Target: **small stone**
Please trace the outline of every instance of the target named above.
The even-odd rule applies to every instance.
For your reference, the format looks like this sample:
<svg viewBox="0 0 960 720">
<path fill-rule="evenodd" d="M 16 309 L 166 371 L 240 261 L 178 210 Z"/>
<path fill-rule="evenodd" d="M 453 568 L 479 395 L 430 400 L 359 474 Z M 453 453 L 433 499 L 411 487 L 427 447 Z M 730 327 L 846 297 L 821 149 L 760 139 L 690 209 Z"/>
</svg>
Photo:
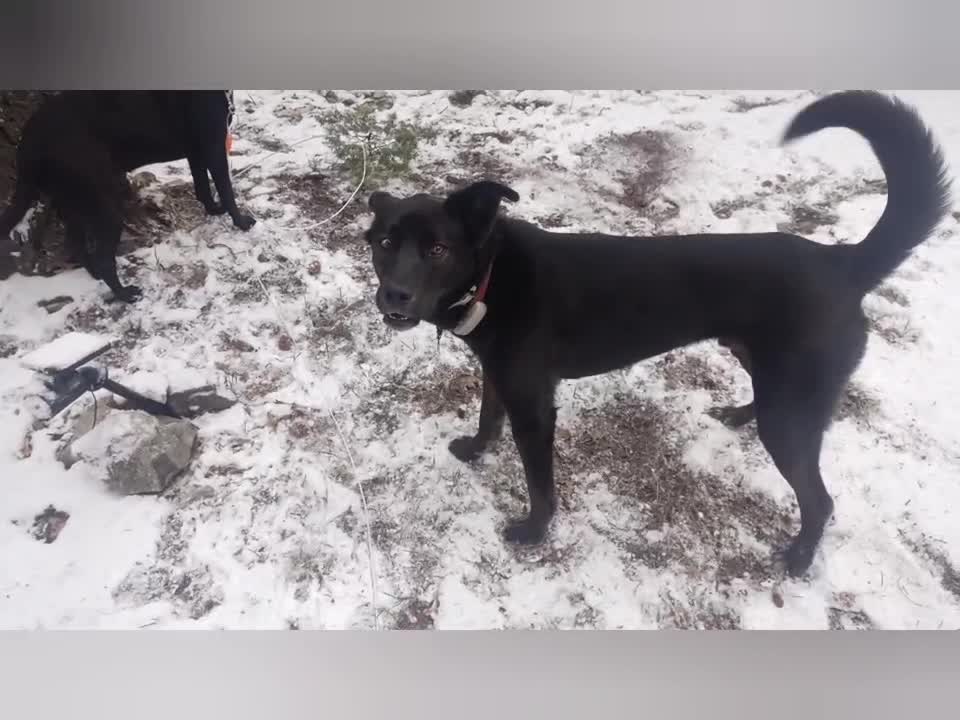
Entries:
<svg viewBox="0 0 960 720">
<path fill-rule="evenodd" d="M 322 270 L 322 265 L 319 260 L 315 260 L 309 264 L 308 269 L 307 267 L 308 272 L 311 276 L 315 276 L 319 275 Z"/>
<path fill-rule="evenodd" d="M 279 337 L 277 343 L 280 350 L 286 352 L 291 351 L 293 344 L 291 338 L 285 334 Z"/>
<path fill-rule="evenodd" d="M 772 600 L 774 604 L 777 608 L 783 608 L 784 604 L 784 599 L 781 592 L 775 588 L 771 594 Z"/>
<path fill-rule="evenodd" d="M 43 512 L 35 516 L 32 528 L 32 534 L 35 539 L 40 540 L 47 544 L 53 543 L 57 538 L 65 525 L 70 516 L 69 513 L 57 509 L 50 504 Z"/>
<path fill-rule="evenodd" d="M 54 314 L 58 312 L 68 305 L 74 302 L 74 298 L 66 295 L 61 295 L 50 299 L 38 301 L 36 306 L 43 308 L 50 314 Z"/>
</svg>

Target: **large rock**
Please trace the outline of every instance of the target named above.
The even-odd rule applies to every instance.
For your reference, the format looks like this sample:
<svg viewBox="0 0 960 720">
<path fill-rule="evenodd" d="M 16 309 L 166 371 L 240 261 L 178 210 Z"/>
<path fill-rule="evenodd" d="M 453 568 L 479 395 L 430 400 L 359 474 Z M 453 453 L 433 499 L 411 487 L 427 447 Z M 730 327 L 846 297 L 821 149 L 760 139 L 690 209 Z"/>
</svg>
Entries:
<svg viewBox="0 0 960 720">
<path fill-rule="evenodd" d="M 79 461 L 85 462 L 99 474 L 103 482 L 113 491 L 125 495 L 163 492 L 191 462 L 197 434 L 197 428 L 189 421 L 155 416 L 136 410 L 113 410 L 99 421 L 97 425 L 70 444 L 62 459 L 68 467 Z"/>
</svg>

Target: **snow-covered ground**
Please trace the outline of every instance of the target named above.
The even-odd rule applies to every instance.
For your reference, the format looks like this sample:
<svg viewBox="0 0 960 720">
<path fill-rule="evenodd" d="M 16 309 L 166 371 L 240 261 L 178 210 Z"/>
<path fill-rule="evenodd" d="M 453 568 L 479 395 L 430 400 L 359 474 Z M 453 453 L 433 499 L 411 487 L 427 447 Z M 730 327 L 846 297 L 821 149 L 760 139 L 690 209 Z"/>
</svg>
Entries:
<svg viewBox="0 0 960 720">
<path fill-rule="evenodd" d="M 960 628 L 960 440 L 958 402 L 960 244 L 956 214 L 866 304 L 874 328 L 867 355 L 826 439 L 821 465 L 837 509 L 808 580 L 779 582 L 768 565 L 770 556 L 800 521 L 793 497 L 750 430 L 732 432 L 705 414 L 710 406 L 749 397 L 748 378 L 716 343 L 698 345 L 608 376 L 567 383 L 559 391 L 558 474 L 561 508 L 546 545 L 530 549 L 506 547 L 498 534 L 505 518 L 524 511 L 520 463 L 508 433 L 496 453 L 472 468 L 458 463 L 445 448 L 450 438 L 473 430 L 479 406 L 476 364 L 456 340 L 423 326 L 402 335 L 385 329 L 372 303 L 373 278 L 363 240 L 367 186 L 341 215 L 324 223 L 354 191 L 350 176 L 339 170 L 319 116 L 332 110 L 350 114 L 366 101 L 423 131 L 411 173 L 386 181 L 390 190 L 441 192 L 482 174 L 498 174 L 522 195 L 507 211 L 556 229 L 625 232 L 769 231 L 785 226 L 822 242 L 859 241 L 884 206 L 879 167 L 864 142 L 845 130 L 828 131 L 784 149 L 776 143 L 791 115 L 815 96 L 807 92 L 498 92 L 451 104 L 448 92 L 366 93 L 238 92 L 233 165 L 239 198 L 260 220 L 246 235 L 221 218 L 205 219 L 192 199 L 186 163 L 149 168 L 160 180 L 143 192 L 161 207 L 172 227 L 155 231 L 159 242 L 121 259 L 121 272 L 141 285 L 145 296 L 137 305 L 104 304 L 108 290 L 77 269 L 51 277 L 13 276 L 0 283 L 0 532 L 0 628 L 659 628 Z M 31 430 L 40 411 L 38 375 L 21 362 L 30 351 L 74 328 L 121 338 L 104 360 L 142 386 L 187 386 L 210 380 L 241 402 L 228 411 L 199 418 L 200 444 L 190 470 L 162 497 L 112 497 L 82 461 L 66 471 L 56 458 L 55 428 Z M 952 167 L 960 168 L 960 93 L 908 93 L 946 149 Z M 50 506 L 70 515 L 51 544 L 34 538 L 34 518 Z M 52 314 L 36 303 L 64 294 L 73 300 Z"/>
</svg>

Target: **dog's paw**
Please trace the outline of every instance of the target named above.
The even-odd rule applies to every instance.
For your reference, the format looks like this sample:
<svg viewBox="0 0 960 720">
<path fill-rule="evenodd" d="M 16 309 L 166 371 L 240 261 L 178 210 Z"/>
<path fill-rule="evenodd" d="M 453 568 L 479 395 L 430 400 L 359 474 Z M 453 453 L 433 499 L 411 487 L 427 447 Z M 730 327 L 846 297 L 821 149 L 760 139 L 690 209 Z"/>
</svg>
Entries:
<svg viewBox="0 0 960 720">
<path fill-rule="evenodd" d="M 774 553 L 774 562 L 777 569 L 783 571 L 791 578 L 798 579 L 806 575 L 812 564 L 816 549 L 815 545 L 795 539 L 785 548 Z"/>
<path fill-rule="evenodd" d="M 138 286 L 132 285 L 128 285 L 114 292 L 115 299 L 126 303 L 132 303 L 139 299 L 142 295 L 142 291 Z"/>
<path fill-rule="evenodd" d="M 252 216 L 245 214 L 239 214 L 233 218 L 233 222 L 236 227 L 243 231 L 247 231 L 255 225 L 256 221 Z"/>
<path fill-rule="evenodd" d="M 508 523 L 503 531 L 503 537 L 508 543 L 526 545 L 536 544 L 542 542 L 546 536 L 547 524 L 532 519 L 528 517 L 526 518 L 513 520 Z"/>
<path fill-rule="evenodd" d="M 483 454 L 483 449 L 473 436 L 464 436 L 453 439 L 449 444 L 448 447 L 452 455 L 462 462 L 467 463 L 477 460 Z"/>
<path fill-rule="evenodd" d="M 205 204 L 205 210 L 207 214 L 215 216 L 224 214 L 226 212 L 226 208 L 220 203 L 213 202 L 215 203 Z"/>
<path fill-rule="evenodd" d="M 715 407 L 707 410 L 707 414 L 730 428 L 735 429 L 741 428 L 751 422 L 755 417 L 752 403 L 744 406 L 729 406 Z"/>
</svg>

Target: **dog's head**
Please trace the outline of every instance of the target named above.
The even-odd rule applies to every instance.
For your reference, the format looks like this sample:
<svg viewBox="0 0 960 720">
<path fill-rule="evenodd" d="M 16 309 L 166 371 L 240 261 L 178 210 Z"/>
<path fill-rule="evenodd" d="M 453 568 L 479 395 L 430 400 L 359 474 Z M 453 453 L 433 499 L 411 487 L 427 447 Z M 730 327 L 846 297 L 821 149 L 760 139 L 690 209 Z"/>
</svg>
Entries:
<svg viewBox="0 0 960 720">
<path fill-rule="evenodd" d="M 374 268 L 379 282 L 375 303 L 389 326 L 400 330 L 412 328 L 422 320 L 434 321 L 476 283 L 490 258 L 489 243 L 502 199 L 516 202 L 520 197 L 510 188 L 494 181 L 480 181 L 449 195 L 446 199 L 420 194 L 400 199 L 385 192 L 373 192 L 368 203 L 375 217 L 365 236 L 371 247 Z"/>
</svg>

